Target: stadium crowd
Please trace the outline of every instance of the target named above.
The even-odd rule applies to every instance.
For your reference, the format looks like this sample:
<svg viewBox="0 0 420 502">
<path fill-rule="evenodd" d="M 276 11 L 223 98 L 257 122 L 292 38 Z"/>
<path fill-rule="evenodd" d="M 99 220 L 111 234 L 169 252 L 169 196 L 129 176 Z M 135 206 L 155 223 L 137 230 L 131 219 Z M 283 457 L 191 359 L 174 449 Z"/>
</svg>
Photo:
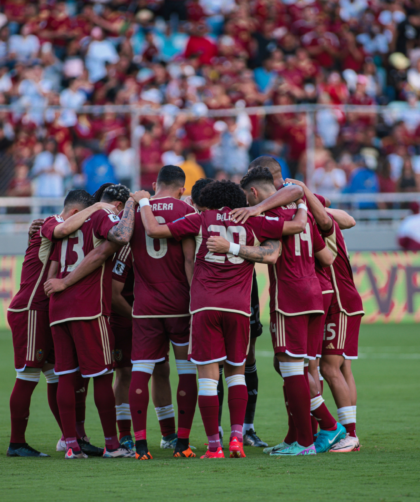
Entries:
<svg viewBox="0 0 420 502">
<path fill-rule="evenodd" d="M 187 192 L 202 175 L 238 181 L 246 171 L 249 159 L 264 153 L 280 159 L 285 173 L 304 180 L 306 168 L 306 115 L 298 113 L 209 118 L 206 111 L 264 105 L 321 104 L 336 105 L 316 113 L 315 188 L 323 193 L 418 191 L 420 184 L 420 114 L 417 100 L 420 93 L 420 0 L 381 1 L 377 0 L 186 0 L 37 1 L 4 0 L 0 4 L 0 104 L 12 107 L 0 110 L 0 171 L 3 182 L 0 191 L 9 195 L 62 196 L 68 187 L 84 187 L 90 192 L 106 180 L 127 183 L 132 175 L 133 161 L 140 146 L 141 186 L 150 190 L 161 164 L 182 165 L 187 175 Z M 140 144 L 130 144 L 130 114 L 76 112 L 79 107 L 86 105 L 141 105 L 162 110 L 162 116 L 143 115 L 135 131 Z M 338 106 L 344 104 L 372 106 L 372 112 L 344 112 Z M 374 113 L 376 104 L 390 106 L 385 114 Z M 182 108 L 191 112 L 187 115 L 177 115 Z M 52 106 L 62 106 L 64 111 L 51 110 Z"/>
</svg>

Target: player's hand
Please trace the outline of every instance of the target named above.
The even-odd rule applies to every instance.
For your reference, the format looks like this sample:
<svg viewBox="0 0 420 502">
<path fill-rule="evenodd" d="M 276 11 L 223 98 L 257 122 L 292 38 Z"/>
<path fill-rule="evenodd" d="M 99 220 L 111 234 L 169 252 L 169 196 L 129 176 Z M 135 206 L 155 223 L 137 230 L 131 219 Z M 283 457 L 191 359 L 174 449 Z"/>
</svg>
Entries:
<svg viewBox="0 0 420 502">
<path fill-rule="evenodd" d="M 304 182 L 297 180 L 289 178 L 286 178 L 285 182 L 287 183 L 291 183 L 302 187 L 303 188 L 307 187 L 306 186 Z"/>
<path fill-rule="evenodd" d="M 193 206 L 193 203 L 191 195 L 186 196 L 183 200 L 185 200 L 183 201 L 190 205 Z"/>
<path fill-rule="evenodd" d="M 113 205 L 108 203 L 102 202 L 98 202 L 94 204 L 94 207 L 98 210 L 103 209 L 107 209 L 111 211 L 115 214 L 118 214 L 118 212 L 117 208 Z"/>
<path fill-rule="evenodd" d="M 149 192 L 144 190 L 141 190 L 134 193 L 130 193 L 130 197 L 132 197 L 136 204 L 139 204 L 139 201 L 144 198 L 150 199 L 151 196 Z"/>
<path fill-rule="evenodd" d="M 206 245 L 209 250 L 210 251 L 214 253 L 221 253 L 225 254 L 229 252 L 230 244 L 226 239 L 220 236 L 211 236 L 207 241 Z"/>
<path fill-rule="evenodd" d="M 66 287 L 65 283 L 63 279 L 51 278 L 53 279 L 50 279 L 44 283 L 44 292 L 49 298 L 52 294 L 60 292 L 66 289 Z"/>
<path fill-rule="evenodd" d="M 33 221 L 32 220 L 28 233 L 30 240 L 34 234 L 40 229 L 44 221 L 44 219 L 37 219 Z"/>
<path fill-rule="evenodd" d="M 231 220 L 235 223 L 245 223 L 248 219 L 250 217 L 254 216 L 258 216 L 261 214 L 261 210 L 259 209 L 258 205 L 254 206 L 241 208 L 237 208 L 233 210 L 230 212 Z"/>
<path fill-rule="evenodd" d="M 303 204 L 307 205 L 306 204 L 305 201 L 303 199 L 299 199 L 295 202 L 297 206 L 302 203 Z"/>
</svg>

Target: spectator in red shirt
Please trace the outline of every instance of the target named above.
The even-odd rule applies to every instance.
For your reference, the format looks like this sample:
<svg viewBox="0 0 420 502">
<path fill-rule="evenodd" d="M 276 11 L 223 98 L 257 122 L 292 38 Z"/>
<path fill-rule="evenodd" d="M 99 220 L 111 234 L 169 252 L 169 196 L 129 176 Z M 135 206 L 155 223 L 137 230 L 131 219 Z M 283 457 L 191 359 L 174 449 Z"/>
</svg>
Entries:
<svg viewBox="0 0 420 502">
<path fill-rule="evenodd" d="M 219 139 L 218 135 L 214 128 L 213 121 L 207 117 L 207 106 L 203 103 L 197 103 L 193 105 L 192 110 L 193 118 L 185 124 L 185 130 L 187 138 L 190 144 L 190 148 L 195 155 L 197 163 L 204 169 L 207 177 L 213 178 L 215 173 L 214 167 L 212 162 L 211 147 L 217 143 Z"/>
<path fill-rule="evenodd" d="M 185 57 L 188 58 L 194 55 L 198 55 L 200 65 L 201 64 L 211 64 L 212 59 L 217 55 L 217 45 L 206 36 L 207 29 L 204 23 L 194 23 L 191 28 L 190 33 L 190 37 L 188 40 L 185 50 Z"/>
</svg>

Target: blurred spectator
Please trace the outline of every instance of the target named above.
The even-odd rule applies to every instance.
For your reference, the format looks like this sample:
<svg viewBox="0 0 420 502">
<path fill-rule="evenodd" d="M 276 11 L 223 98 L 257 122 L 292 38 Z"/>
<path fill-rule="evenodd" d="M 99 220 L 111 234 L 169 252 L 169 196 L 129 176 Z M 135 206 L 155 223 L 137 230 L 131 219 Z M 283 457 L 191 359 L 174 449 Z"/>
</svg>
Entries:
<svg viewBox="0 0 420 502">
<path fill-rule="evenodd" d="M 114 45 L 109 40 L 105 39 L 102 29 L 96 26 L 96 27 L 92 29 L 91 36 L 92 40 L 89 45 L 86 55 L 86 66 L 89 72 L 89 80 L 94 83 L 102 79 L 107 76 L 106 63 L 115 63 L 120 59 Z"/>
<path fill-rule="evenodd" d="M 193 154 L 189 152 L 186 156 L 186 158 L 180 165 L 186 176 L 185 186 L 185 190 L 184 195 L 190 195 L 192 188 L 196 182 L 200 179 L 205 178 L 205 174 L 201 166 L 197 163 Z"/>
<path fill-rule="evenodd" d="M 213 121 L 206 117 L 208 111 L 207 106 L 203 103 L 195 103 L 192 108 L 192 114 L 193 116 L 185 125 L 186 136 L 190 143 L 193 154 L 194 153 L 196 160 L 201 166 L 204 169 L 206 176 L 212 178 L 215 172 L 212 160 L 211 148 L 218 143 L 218 135 L 214 128 Z"/>
<path fill-rule="evenodd" d="M 387 159 L 383 164 L 381 168 L 378 173 L 379 191 L 382 193 L 395 193 L 397 188 L 396 182 L 392 179 L 391 174 L 391 167 L 390 163 Z"/>
<path fill-rule="evenodd" d="M 133 169 L 135 165 L 135 151 L 133 147 L 131 149 L 129 139 L 125 136 L 119 136 L 117 140 L 116 147 L 109 155 L 109 161 L 113 166 L 115 175 L 120 183 L 128 187 L 130 187 L 132 183 Z"/>
<path fill-rule="evenodd" d="M 38 37 L 35 35 L 31 34 L 30 26 L 27 24 L 21 27 L 19 35 L 12 35 L 9 40 L 9 50 L 10 58 L 15 59 L 19 61 L 28 61 L 35 60 L 38 55 L 40 47 L 40 43 Z"/>
<path fill-rule="evenodd" d="M 15 166 L 15 172 L 14 176 L 10 182 L 7 191 L 6 195 L 12 197 L 28 197 L 32 196 L 33 191 L 31 182 L 28 176 L 29 172 L 28 167 L 24 164 L 19 164 Z M 15 214 L 28 213 L 31 209 L 28 207 L 21 207 L 12 207 L 8 208 L 8 214 Z"/>
<path fill-rule="evenodd" d="M 34 164 L 31 171 L 31 175 L 35 181 L 35 186 L 34 195 L 38 197 L 62 197 L 65 192 L 65 179 L 73 174 L 68 158 L 62 153 L 58 152 L 58 146 L 55 140 L 51 139 L 47 139 L 44 144 L 44 150 L 35 157 Z M 50 212 L 55 212 L 56 207 L 51 211 L 51 206 L 46 206 L 42 208 L 43 215 Z"/>
<path fill-rule="evenodd" d="M 356 194 L 360 194 L 379 193 L 379 183 L 378 178 L 374 170 L 366 166 L 365 161 L 361 161 L 361 165 L 353 171 L 346 187 L 344 188 L 343 193 Z M 367 209 L 376 207 L 375 203 L 365 202 L 361 202 L 358 207 Z"/>
<path fill-rule="evenodd" d="M 247 171 L 249 164 L 249 158 L 248 151 L 252 141 L 252 136 L 249 129 L 242 127 L 234 117 L 226 119 L 225 123 L 221 123 L 222 128 L 220 142 L 214 149 L 213 159 L 216 169 L 225 171 L 229 176 L 238 175 L 243 176 Z"/>
<path fill-rule="evenodd" d="M 410 157 L 404 157 L 401 175 L 397 183 L 397 187 L 399 192 L 418 192 L 419 190 L 418 176 L 415 174 Z"/>
<path fill-rule="evenodd" d="M 86 159 L 82 164 L 82 172 L 84 179 L 85 190 L 92 194 L 103 184 L 107 182 L 112 183 L 119 183 L 114 173 L 113 167 L 104 153 L 96 153 Z"/>
<path fill-rule="evenodd" d="M 60 97 L 60 105 L 66 108 L 72 108 L 76 109 L 82 106 L 86 101 L 86 95 L 81 89 L 82 82 L 76 78 L 68 80 L 69 87 L 61 92 Z"/>
<path fill-rule="evenodd" d="M 328 159 L 323 167 L 316 169 L 312 179 L 314 187 L 317 192 L 327 196 L 330 195 L 334 195 L 342 191 L 342 190 L 346 184 L 346 176 L 344 171 L 338 167 L 333 159 Z"/>
</svg>

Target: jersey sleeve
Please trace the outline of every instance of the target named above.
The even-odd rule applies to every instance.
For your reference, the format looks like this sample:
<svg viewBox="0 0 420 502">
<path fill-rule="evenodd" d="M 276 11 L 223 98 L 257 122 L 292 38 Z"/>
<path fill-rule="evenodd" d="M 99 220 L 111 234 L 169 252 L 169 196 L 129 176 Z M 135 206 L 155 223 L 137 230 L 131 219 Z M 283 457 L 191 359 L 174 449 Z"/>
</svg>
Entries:
<svg viewBox="0 0 420 502">
<path fill-rule="evenodd" d="M 259 242 L 263 242 L 268 239 L 281 239 L 283 230 L 284 222 L 284 218 L 280 216 L 259 216 L 255 217 L 251 217 L 248 221 L 256 237 Z"/>
<path fill-rule="evenodd" d="M 56 216 L 51 217 L 46 219 L 46 220 L 43 224 L 40 230 L 40 235 L 45 238 L 51 241 L 51 242 L 55 242 L 59 239 L 55 239 L 53 233 L 54 235 L 54 229 L 59 225 L 64 222 L 63 218 L 60 218 L 62 217 L 56 215 Z"/>
<path fill-rule="evenodd" d="M 114 260 L 113 265 L 112 275 L 112 279 L 125 284 L 129 271 L 132 267 L 132 259 L 131 248 L 129 245 L 125 245 L 120 251 Z"/>
<path fill-rule="evenodd" d="M 326 202 L 324 197 L 320 195 L 316 194 L 314 194 L 316 198 L 320 201 L 324 208 L 326 207 Z"/>
<path fill-rule="evenodd" d="M 330 213 L 329 216 L 332 219 L 333 223 L 330 229 L 325 231 L 322 231 L 322 237 L 326 238 L 330 236 L 334 233 L 335 229 L 335 221 L 332 215 Z"/>
<path fill-rule="evenodd" d="M 167 224 L 170 231 L 172 235 L 175 239 L 179 241 L 188 236 L 195 236 L 199 234 L 201 226 L 201 216 L 197 213 L 193 212 L 186 215 L 186 216 Z"/>
<path fill-rule="evenodd" d="M 92 215 L 92 218 L 95 218 L 94 231 L 96 237 L 100 239 L 107 239 L 108 234 L 111 229 L 120 222 L 120 217 L 111 212 L 107 210 L 103 209 L 103 210 L 98 211 Z"/>
</svg>

